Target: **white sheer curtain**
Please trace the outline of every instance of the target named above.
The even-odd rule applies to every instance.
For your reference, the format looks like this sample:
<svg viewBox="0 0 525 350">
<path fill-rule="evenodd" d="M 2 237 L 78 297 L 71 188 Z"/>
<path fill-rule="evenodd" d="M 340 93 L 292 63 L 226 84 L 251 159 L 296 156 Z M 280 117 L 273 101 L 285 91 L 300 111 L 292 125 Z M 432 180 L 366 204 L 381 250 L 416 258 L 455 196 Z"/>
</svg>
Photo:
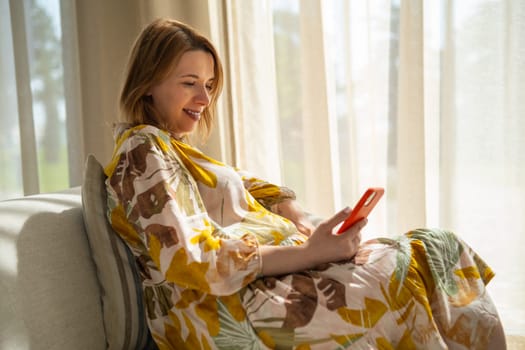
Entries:
<svg viewBox="0 0 525 350">
<path fill-rule="evenodd" d="M 498 305 L 508 332 L 525 334 L 525 259 L 521 251 L 525 235 L 525 3 L 511 0 L 441 1 L 410 1 L 232 0 L 226 2 L 229 56 L 235 58 L 229 65 L 236 103 L 244 107 L 235 110 L 237 165 L 262 172 L 295 189 L 304 206 L 313 212 L 326 216 L 345 205 L 352 205 L 367 186 L 385 186 L 386 197 L 372 215 L 364 236 L 395 235 L 419 226 L 451 228 L 472 245 L 496 271 L 497 276 L 489 288 Z M 276 90 L 277 94 L 277 126 L 273 113 Z"/>
</svg>

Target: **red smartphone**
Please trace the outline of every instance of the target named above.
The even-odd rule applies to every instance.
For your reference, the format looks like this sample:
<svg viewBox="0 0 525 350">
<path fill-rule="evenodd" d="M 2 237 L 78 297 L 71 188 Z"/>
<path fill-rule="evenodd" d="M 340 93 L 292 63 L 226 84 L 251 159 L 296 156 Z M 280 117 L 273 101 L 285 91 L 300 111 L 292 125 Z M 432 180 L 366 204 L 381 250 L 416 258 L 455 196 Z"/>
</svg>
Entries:
<svg viewBox="0 0 525 350">
<path fill-rule="evenodd" d="M 355 206 L 350 214 L 340 227 L 337 232 L 339 234 L 347 230 L 351 226 L 358 221 L 368 216 L 368 215 L 375 206 L 384 193 L 384 189 L 379 187 L 375 187 L 371 188 L 368 188 Z"/>
</svg>

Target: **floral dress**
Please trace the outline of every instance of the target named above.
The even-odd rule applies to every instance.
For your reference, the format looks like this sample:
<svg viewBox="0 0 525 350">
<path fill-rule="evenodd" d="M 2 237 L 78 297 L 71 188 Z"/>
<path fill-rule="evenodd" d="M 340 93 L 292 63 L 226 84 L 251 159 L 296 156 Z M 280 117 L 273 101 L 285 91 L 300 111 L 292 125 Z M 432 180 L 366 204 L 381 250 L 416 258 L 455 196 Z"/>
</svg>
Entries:
<svg viewBox="0 0 525 350">
<path fill-rule="evenodd" d="M 322 265 L 307 271 L 274 277 L 261 276 L 260 245 L 301 245 L 306 239 L 290 221 L 269 211 L 271 205 L 294 196 L 290 190 L 265 182 L 237 169 L 212 159 L 190 146 L 171 137 L 169 133 L 152 126 L 140 125 L 122 130 L 118 136 L 112 162 L 106 167 L 108 198 L 108 217 L 112 226 L 133 252 L 141 276 L 147 319 L 153 338 L 160 349 L 484 349 L 497 320 L 495 308 L 485 292 L 485 285 L 493 276 L 491 269 L 463 242 L 451 232 L 425 229 L 415 230 L 395 239 L 375 239 L 362 244 L 358 253 L 352 260 Z"/>
</svg>

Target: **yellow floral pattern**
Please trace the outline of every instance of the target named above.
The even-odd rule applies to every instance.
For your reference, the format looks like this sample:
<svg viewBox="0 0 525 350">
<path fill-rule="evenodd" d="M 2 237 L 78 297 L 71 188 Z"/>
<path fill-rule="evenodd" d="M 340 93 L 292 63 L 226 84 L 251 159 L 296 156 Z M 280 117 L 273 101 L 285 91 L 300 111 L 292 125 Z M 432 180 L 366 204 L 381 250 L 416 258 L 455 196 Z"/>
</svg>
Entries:
<svg viewBox="0 0 525 350">
<path fill-rule="evenodd" d="M 168 133 L 151 126 L 140 125 L 123 130 L 118 137 L 113 158 L 106 168 L 108 196 L 108 219 L 133 252 L 142 279 L 146 313 L 152 335 L 160 349 L 342 349 L 444 349 L 455 344 L 471 349 L 483 349 L 496 322 L 496 313 L 483 288 L 493 276 L 493 272 L 468 246 L 452 233 L 438 230 L 415 230 L 395 239 L 377 239 L 364 243 L 354 260 L 323 265 L 308 271 L 276 277 L 260 277 L 261 261 L 258 248 L 260 244 L 283 245 L 302 244 L 306 238 L 297 231 L 292 223 L 268 210 L 274 203 L 294 197 L 292 190 L 270 184 L 247 173 L 207 157 L 195 148 L 171 138 Z"/>
</svg>

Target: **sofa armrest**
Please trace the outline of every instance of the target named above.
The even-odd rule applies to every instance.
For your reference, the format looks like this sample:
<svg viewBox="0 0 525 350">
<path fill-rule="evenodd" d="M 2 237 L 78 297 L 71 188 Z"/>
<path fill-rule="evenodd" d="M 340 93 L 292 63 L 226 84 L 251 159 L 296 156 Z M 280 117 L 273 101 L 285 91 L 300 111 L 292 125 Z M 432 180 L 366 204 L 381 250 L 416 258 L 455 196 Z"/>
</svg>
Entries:
<svg viewBox="0 0 525 350">
<path fill-rule="evenodd" d="M 102 315 L 100 290 L 83 223 L 80 188 L 77 187 L 60 192 L 31 196 L 0 202 L 0 336 L 2 348 L 59 349 L 83 349 L 90 350 L 105 349 L 106 345 Z"/>
</svg>

